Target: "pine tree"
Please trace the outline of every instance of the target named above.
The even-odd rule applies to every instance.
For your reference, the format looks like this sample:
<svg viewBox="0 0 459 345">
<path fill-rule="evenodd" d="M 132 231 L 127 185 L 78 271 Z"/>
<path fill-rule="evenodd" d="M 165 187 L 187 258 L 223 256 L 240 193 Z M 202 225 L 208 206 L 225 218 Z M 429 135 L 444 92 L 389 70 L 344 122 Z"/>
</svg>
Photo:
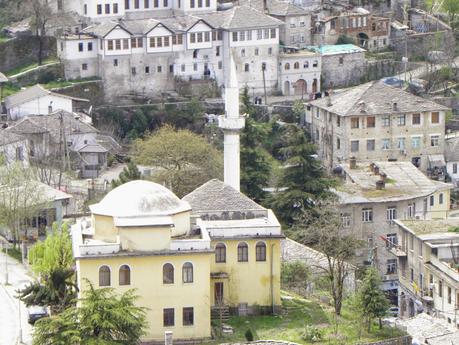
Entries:
<svg viewBox="0 0 459 345">
<path fill-rule="evenodd" d="M 286 146 L 279 150 L 286 158 L 278 184 L 279 191 L 275 193 L 272 199 L 272 205 L 277 216 L 287 225 L 292 225 L 302 214 L 305 209 L 310 209 L 316 204 L 334 197 L 334 193 L 329 190 L 335 185 L 335 181 L 326 176 L 319 160 L 314 157 L 315 153 L 315 148 L 313 144 L 309 142 L 307 137 L 302 129 L 297 126 L 292 124 L 287 127 L 284 134 Z"/>
<path fill-rule="evenodd" d="M 247 88 L 245 88 L 242 97 L 242 99 L 246 114 L 246 119 L 245 126 L 241 133 L 241 146 L 240 150 L 241 166 L 241 191 L 256 201 L 259 202 L 265 198 L 266 194 L 263 188 L 268 186 L 271 170 L 270 158 L 268 154 L 262 146 L 268 135 L 267 124 L 258 123 L 252 118 L 255 113 L 255 108 L 250 102 Z"/>
<path fill-rule="evenodd" d="M 112 180 L 112 187 L 115 188 L 121 185 L 130 181 L 137 180 L 141 179 L 141 174 L 137 166 L 134 162 L 130 161 L 128 164 L 119 175 L 119 179 Z"/>
<path fill-rule="evenodd" d="M 362 285 L 359 290 L 359 294 L 360 304 L 362 308 L 362 314 L 365 315 L 368 329 L 370 331 L 372 322 L 375 318 L 379 318 L 379 327 L 382 328 L 381 318 L 385 315 L 390 303 L 381 288 L 382 283 L 379 274 L 376 269 L 372 267 L 366 271 Z"/>
</svg>

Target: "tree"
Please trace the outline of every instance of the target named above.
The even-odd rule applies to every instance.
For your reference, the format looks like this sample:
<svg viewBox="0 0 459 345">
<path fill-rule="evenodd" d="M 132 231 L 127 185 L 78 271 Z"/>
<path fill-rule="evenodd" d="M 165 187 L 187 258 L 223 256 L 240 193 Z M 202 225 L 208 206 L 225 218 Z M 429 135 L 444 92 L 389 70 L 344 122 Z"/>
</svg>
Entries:
<svg viewBox="0 0 459 345">
<path fill-rule="evenodd" d="M 14 163 L 8 166 L 0 166 L 0 223 L 6 227 L 11 233 L 15 246 L 20 238 L 20 232 L 21 226 L 28 223 L 31 218 L 37 215 L 38 211 L 46 207 L 47 202 L 42 192 L 42 188 L 39 183 L 34 178 L 34 172 L 29 168 L 25 167 L 20 163 Z"/>
<path fill-rule="evenodd" d="M 112 288 L 95 289 L 88 281 L 88 288 L 83 299 L 81 299 L 78 308 L 69 308 L 60 314 L 47 318 L 42 319 L 36 322 L 33 334 L 33 345 L 126 345 L 136 345 L 140 343 L 140 338 L 144 333 L 146 325 L 145 308 L 135 306 L 135 302 L 138 297 L 134 294 L 134 290 L 130 290 L 120 295 L 116 294 Z"/>
<path fill-rule="evenodd" d="M 43 276 L 47 276 L 57 269 L 67 270 L 72 268 L 74 264 L 72 249 L 72 244 L 68 229 L 68 225 L 64 224 L 59 228 L 56 223 L 53 226 L 52 232 L 48 235 L 44 241 L 39 241 L 30 248 L 28 256 L 30 264 L 34 273 Z"/>
<path fill-rule="evenodd" d="M 292 290 L 298 293 L 303 294 L 305 293 L 310 277 L 310 272 L 308 266 L 303 261 L 297 260 L 298 261 L 286 262 L 282 262 L 281 275 L 281 281 L 283 286 L 289 290 Z"/>
<path fill-rule="evenodd" d="M 258 123 L 251 117 L 254 113 L 254 108 L 249 99 L 247 87 L 243 94 L 243 102 L 247 115 L 245 125 L 241 133 L 241 145 L 240 149 L 241 167 L 241 179 L 240 183 L 242 192 L 258 202 L 264 199 L 266 193 L 262 188 L 267 187 L 270 179 L 271 171 L 270 157 L 262 146 L 268 134 L 268 129 L 266 124 Z"/>
<path fill-rule="evenodd" d="M 202 184 L 213 178 L 221 178 L 223 167 L 221 153 L 212 146 L 202 137 L 187 130 L 177 130 L 170 126 L 166 125 L 154 133 L 134 142 L 133 149 L 134 161 L 139 164 L 157 167 L 159 171 L 154 174 L 153 178 L 156 182 L 164 184 L 180 197 L 184 196 Z"/>
<path fill-rule="evenodd" d="M 43 61 L 43 52 L 44 42 L 46 35 L 46 31 L 49 20 L 51 19 L 53 15 L 51 7 L 49 5 L 48 0 L 30 0 L 30 10 L 32 15 L 31 24 L 34 31 L 35 29 L 35 34 L 39 41 L 39 46 L 37 58 L 38 65 L 41 65 Z"/>
<path fill-rule="evenodd" d="M 387 310 L 389 306 L 389 302 L 381 288 L 382 282 L 379 274 L 375 268 L 371 267 L 365 272 L 365 276 L 363 280 L 363 283 L 359 290 L 359 294 L 360 304 L 362 308 L 362 313 L 365 317 L 368 329 L 370 331 L 372 322 L 375 318 L 379 318 L 379 328 L 382 329 L 382 323 L 381 318 L 386 315 Z"/>
<path fill-rule="evenodd" d="M 457 17 L 459 13 L 459 1 L 455 0 L 444 0 L 443 3 L 443 7 L 445 11 L 448 15 L 449 25 L 454 28 L 456 28 L 457 22 Z"/>
<path fill-rule="evenodd" d="M 119 175 L 118 179 L 114 179 L 111 183 L 113 188 L 115 188 L 121 185 L 130 181 L 142 179 L 141 174 L 137 166 L 134 162 L 130 161 L 128 164 Z"/>
<path fill-rule="evenodd" d="M 355 44 L 355 43 L 354 39 L 350 37 L 343 34 L 341 34 L 338 38 L 336 44 Z"/>
<path fill-rule="evenodd" d="M 290 124 L 285 131 L 286 145 L 280 151 L 287 157 L 278 184 L 279 191 L 273 195 L 271 202 L 275 212 L 282 222 L 288 225 L 292 225 L 299 216 L 301 216 L 304 210 L 312 207 L 319 202 L 335 197 L 329 188 L 335 186 L 335 180 L 327 178 L 319 160 L 314 157 L 315 153 L 315 148 L 313 144 L 309 142 L 303 130 L 297 126 Z"/>
<path fill-rule="evenodd" d="M 293 237 L 300 242 L 307 245 L 312 245 L 319 253 L 320 257 L 316 261 L 321 263 L 314 265 L 317 270 L 323 273 L 328 291 L 329 291 L 333 301 L 333 305 L 336 315 L 340 315 L 344 296 L 346 282 L 348 278 L 352 279 L 352 275 L 355 269 L 351 264 L 355 257 L 355 253 L 362 243 L 351 234 L 345 233 L 342 228 L 341 217 L 337 205 L 329 204 L 321 204 L 315 208 L 304 212 L 292 233 Z"/>
</svg>

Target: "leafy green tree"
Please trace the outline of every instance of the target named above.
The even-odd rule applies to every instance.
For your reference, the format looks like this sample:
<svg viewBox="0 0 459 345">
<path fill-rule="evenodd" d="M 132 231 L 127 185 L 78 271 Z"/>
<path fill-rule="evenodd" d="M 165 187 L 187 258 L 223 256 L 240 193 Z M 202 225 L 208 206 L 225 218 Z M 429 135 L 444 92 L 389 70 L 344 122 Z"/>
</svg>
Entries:
<svg viewBox="0 0 459 345">
<path fill-rule="evenodd" d="M 454 28 L 457 28 L 458 23 L 457 22 L 457 18 L 459 14 L 459 1 L 455 0 L 444 0 L 443 3 L 443 8 L 446 12 L 448 15 L 449 24 Z"/>
<path fill-rule="evenodd" d="M 336 44 L 355 44 L 355 43 L 354 39 L 350 37 L 343 34 L 338 37 Z"/>
<path fill-rule="evenodd" d="M 359 290 L 359 297 L 363 315 L 365 316 L 368 329 L 370 331 L 372 322 L 375 318 L 379 318 L 379 327 L 382 328 L 382 323 L 381 318 L 385 316 L 389 306 L 389 302 L 381 288 L 381 284 L 382 284 L 380 276 L 377 270 L 373 266 L 366 271 L 362 285 Z"/>
<path fill-rule="evenodd" d="M 284 134 L 286 137 L 286 146 L 279 150 L 286 156 L 286 161 L 283 167 L 278 184 L 279 191 L 273 195 L 271 202 L 275 212 L 282 222 L 288 225 L 292 225 L 298 217 L 302 215 L 303 210 L 311 208 L 318 203 L 332 198 L 336 195 L 329 189 L 336 184 L 335 180 L 326 177 L 325 173 L 321 165 L 320 161 L 315 158 L 315 148 L 313 144 L 309 142 L 303 130 L 295 125 L 289 125 Z"/>
<path fill-rule="evenodd" d="M 46 306 L 50 306 L 51 310 L 53 314 L 59 313 L 69 307 L 74 305 L 75 300 L 77 296 L 77 287 L 74 282 L 75 278 L 73 269 L 55 268 L 48 274 L 43 276 L 40 283 L 39 281 L 30 284 L 23 289 L 17 291 L 19 299 L 20 299 L 28 306 L 35 305 Z"/>
<path fill-rule="evenodd" d="M 33 345 L 136 345 L 140 343 L 140 338 L 144 333 L 146 326 L 145 308 L 135 306 L 135 302 L 138 297 L 134 294 L 134 290 L 130 290 L 120 295 L 116 294 L 112 288 L 95 289 L 88 281 L 89 288 L 77 308 L 68 308 L 63 313 L 37 321 L 33 334 Z"/>
<path fill-rule="evenodd" d="M 310 278 L 310 271 L 308 266 L 304 262 L 297 260 L 298 261 L 286 262 L 282 262 L 281 275 L 281 279 L 282 285 L 286 288 L 290 290 L 294 290 L 300 294 L 304 293 L 308 282 Z"/>
<path fill-rule="evenodd" d="M 133 156 L 136 163 L 155 167 L 159 168 L 159 172 L 155 173 L 153 178 L 156 182 L 164 184 L 180 197 L 182 197 L 209 180 L 213 178 L 221 178 L 223 169 L 223 161 L 221 153 L 206 141 L 205 138 L 193 133 L 188 130 L 179 130 L 167 125 L 147 136 L 143 139 L 136 140 L 133 146 Z"/>
<path fill-rule="evenodd" d="M 113 182 L 111 182 L 113 188 L 115 188 L 121 185 L 130 181 L 137 180 L 141 179 L 142 177 L 140 172 L 137 166 L 134 162 L 130 161 L 128 164 L 119 175 L 119 178 L 111 181 Z"/>
<path fill-rule="evenodd" d="M 241 146 L 240 150 L 241 166 L 241 191 L 256 201 L 259 202 L 265 198 L 266 192 L 262 189 L 268 186 L 271 170 L 270 157 L 262 146 L 268 135 L 268 129 L 266 124 L 258 123 L 251 117 L 254 113 L 254 108 L 250 101 L 247 86 L 242 96 L 243 104 L 247 115 L 246 119 L 245 126 L 241 132 Z"/>
</svg>

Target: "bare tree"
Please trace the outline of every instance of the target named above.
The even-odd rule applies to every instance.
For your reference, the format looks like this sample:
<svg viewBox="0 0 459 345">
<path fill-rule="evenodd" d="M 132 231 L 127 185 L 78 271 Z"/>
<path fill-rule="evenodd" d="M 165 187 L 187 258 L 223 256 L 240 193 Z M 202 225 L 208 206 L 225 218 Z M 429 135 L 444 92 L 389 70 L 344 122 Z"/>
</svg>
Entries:
<svg viewBox="0 0 459 345">
<path fill-rule="evenodd" d="M 43 61 L 43 57 L 44 43 L 46 36 L 46 31 L 47 25 L 53 15 L 52 10 L 47 0 L 28 0 L 28 9 L 31 13 L 31 25 L 39 42 L 39 46 L 37 58 L 38 65 L 41 65 Z"/>
<path fill-rule="evenodd" d="M 320 264 L 314 265 L 318 272 L 320 270 L 325 278 L 326 284 L 332 298 L 334 310 L 336 315 L 340 315 L 344 296 L 346 281 L 355 270 L 355 268 L 351 263 L 355 257 L 357 249 L 361 246 L 361 242 L 349 233 L 343 232 L 338 205 L 330 204 L 318 206 L 311 210 L 304 212 L 296 227 L 294 236 L 301 242 L 312 247 L 318 251 L 323 258 L 319 260 Z"/>
</svg>

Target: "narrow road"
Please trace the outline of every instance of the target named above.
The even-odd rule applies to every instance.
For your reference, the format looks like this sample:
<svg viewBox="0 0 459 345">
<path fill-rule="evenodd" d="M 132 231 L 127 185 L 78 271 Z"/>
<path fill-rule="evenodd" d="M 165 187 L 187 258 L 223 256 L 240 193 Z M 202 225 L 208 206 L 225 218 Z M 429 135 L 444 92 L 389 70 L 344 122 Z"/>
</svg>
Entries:
<svg viewBox="0 0 459 345">
<path fill-rule="evenodd" d="M 19 338 L 19 329 L 22 328 L 22 344 L 28 345 L 32 343 L 32 327 L 27 322 L 27 311 L 25 305 L 16 298 L 16 290 L 22 288 L 32 280 L 24 266 L 16 260 L 8 256 L 0 251 L 0 341 L 0 345 L 16 345 Z M 8 285 L 5 285 L 6 275 L 6 271 L 8 271 Z"/>
</svg>

